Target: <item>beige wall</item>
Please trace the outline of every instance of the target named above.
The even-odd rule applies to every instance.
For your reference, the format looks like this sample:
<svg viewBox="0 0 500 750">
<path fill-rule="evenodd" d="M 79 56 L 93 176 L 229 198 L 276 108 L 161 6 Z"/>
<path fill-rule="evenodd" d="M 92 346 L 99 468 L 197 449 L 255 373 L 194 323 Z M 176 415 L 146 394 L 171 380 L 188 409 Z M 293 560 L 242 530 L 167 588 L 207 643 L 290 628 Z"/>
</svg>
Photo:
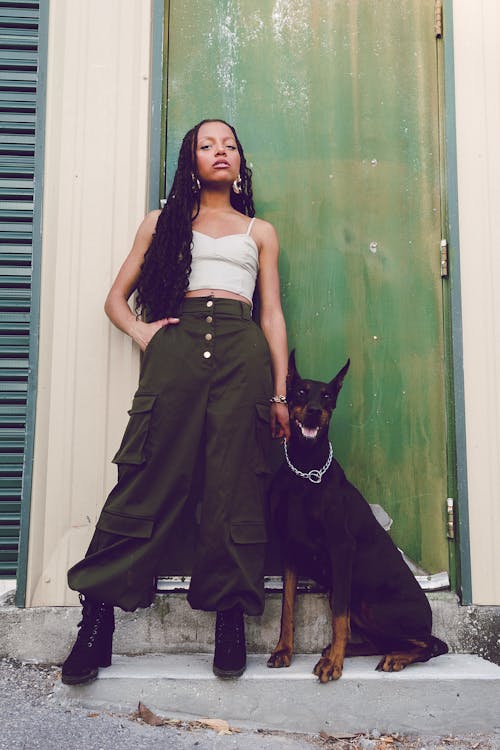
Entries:
<svg viewBox="0 0 500 750">
<path fill-rule="evenodd" d="M 149 123 L 151 0 L 51 0 L 50 8 L 42 285 L 39 375 L 29 560 L 27 605 L 62 604 L 77 601 L 65 584 L 66 567 L 83 555 L 105 495 L 116 475 L 110 460 L 119 443 L 131 395 L 136 387 L 138 355 L 127 338 L 112 328 L 103 312 L 103 303 L 109 286 L 132 242 L 135 230 L 146 210 Z"/>
<path fill-rule="evenodd" d="M 500 3 L 496 0 L 457 0 L 453 4 L 459 199 L 459 217 L 464 339 L 464 364 L 469 502 L 473 602 L 480 604 L 500 604 L 500 422 L 500 110 Z"/>
</svg>

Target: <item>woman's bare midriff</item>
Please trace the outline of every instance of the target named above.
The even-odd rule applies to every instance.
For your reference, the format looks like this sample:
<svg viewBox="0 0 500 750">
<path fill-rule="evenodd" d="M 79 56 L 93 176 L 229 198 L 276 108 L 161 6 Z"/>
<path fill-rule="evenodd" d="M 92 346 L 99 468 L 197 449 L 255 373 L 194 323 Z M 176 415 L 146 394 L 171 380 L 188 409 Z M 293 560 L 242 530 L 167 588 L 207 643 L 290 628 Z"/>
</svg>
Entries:
<svg viewBox="0 0 500 750">
<path fill-rule="evenodd" d="M 198 290 L 188 291 L 185 295 L 186 298 L 193 297 L 203 297 L 212 296 L 216 298 L 223 298 L 236 300 L 247 304 L 251 306 L 251 301 L 244 297 L 240 295 L 233 293 L 229 291 L 217 289 L 202 289 Z"/>
</svg>

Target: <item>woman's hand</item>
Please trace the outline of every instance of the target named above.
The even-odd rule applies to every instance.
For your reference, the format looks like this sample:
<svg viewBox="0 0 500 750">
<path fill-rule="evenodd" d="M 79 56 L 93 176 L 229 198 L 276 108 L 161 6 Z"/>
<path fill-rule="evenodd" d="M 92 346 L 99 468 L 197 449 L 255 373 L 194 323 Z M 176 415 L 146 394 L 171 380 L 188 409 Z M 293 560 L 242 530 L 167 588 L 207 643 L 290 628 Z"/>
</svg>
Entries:
<svg viewBox="0 0 500 750">
<path fill-rule="evenodd" d="M 168 317 L 148 324 L 140 320 L 136 320 L 131 327 L 130 334 L 132 338 L 138 345 L 143 352 L 144 352 L 155 334 L 162 328 L 168 325 L 174 324 L 178 324 L 180 319 L 172 317 Z"/>
<path fill-rule="evenodd" d="M 270 421 L 271 433 L 273 438 L 280 438 L 284 437 L 288 441 L 290 435 L 289 414 L 287 405 L 282 403 L 272 403 L 270 409 Z"/>
</svg>

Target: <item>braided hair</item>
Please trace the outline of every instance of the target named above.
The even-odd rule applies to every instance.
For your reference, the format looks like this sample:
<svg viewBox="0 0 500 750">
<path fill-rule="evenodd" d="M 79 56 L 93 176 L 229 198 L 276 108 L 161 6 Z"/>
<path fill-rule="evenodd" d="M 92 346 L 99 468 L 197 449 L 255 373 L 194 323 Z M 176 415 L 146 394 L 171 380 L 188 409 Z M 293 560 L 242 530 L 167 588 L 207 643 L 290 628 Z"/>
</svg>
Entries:
<svg viewBox="0 0 500 750">
<path fill-rule="evenodd" d="M 177 314 L 188 285 L 191 268 L 191 252 L 193 235 L 192 222 L 200 212 L 200 193 L 196 160 L 196 148 L 199 128 L 206 122 L 221 122 L 227 125 L 233 133 L 240 157 L 241 194 L 236 194 L 231 190 L 230 201 L 233 208 L 245 215 L 253 217 L 255 213 L 251 180 L 252 173 L 246 162 L 242 147 L 237 137 L 235 129 L 223 120 L 203 120 L 188 132 L 183 139 L 179 154 L 177 167 L 172 186 L 165 205 L 158 219 L 155 232 L 145 256 L 137 286 L 135 308 L 137 315 L 144 314 L 149 322 Z"/>
</svg>

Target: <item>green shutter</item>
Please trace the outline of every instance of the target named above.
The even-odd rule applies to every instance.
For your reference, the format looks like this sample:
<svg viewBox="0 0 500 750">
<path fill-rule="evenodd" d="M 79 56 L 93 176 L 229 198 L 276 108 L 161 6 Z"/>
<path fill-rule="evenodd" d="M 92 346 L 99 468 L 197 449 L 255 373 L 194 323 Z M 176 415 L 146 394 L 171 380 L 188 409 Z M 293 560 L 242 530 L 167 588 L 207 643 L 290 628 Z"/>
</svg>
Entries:
<svg viewBox="0 0 500 750">
<path fill-rule="evenodd" d="M 24 603 L 27 539 L 31 485 L 38 337 L 40 251 L 41 247 L 41 191 L 43 179 L 43 128 L 48 1 L 0 0 L 0 335 L 0 578 L 18 578 L 18 602 Z"/>
</svg>

